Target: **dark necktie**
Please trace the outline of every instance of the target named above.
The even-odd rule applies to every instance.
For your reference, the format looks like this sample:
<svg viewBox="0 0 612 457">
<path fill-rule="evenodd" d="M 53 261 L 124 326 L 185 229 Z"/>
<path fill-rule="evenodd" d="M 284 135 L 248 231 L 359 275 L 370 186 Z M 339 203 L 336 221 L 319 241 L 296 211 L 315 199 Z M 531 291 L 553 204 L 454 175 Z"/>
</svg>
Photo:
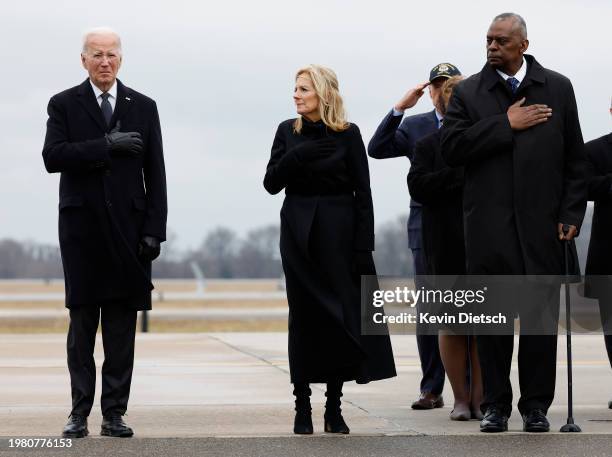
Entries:
<svg viewBox="0 0 612 457">
<path fill-rule="evenodd" d="M 110 126 L 110 124 L 113 112 L 112 107 L 108 99 L 110 95 L 109 93 L 105 92 L 100 95 L 101 99 L 102 97 L 101 108 L 102 112 L 107 125 L 108 126 Z"/>
<path fill-rule="evenodd" d="M 518 87 L 520 83 L 519 82 L 516 78 L 512 77 L 509 77 L 506 81 L 510 88 L 513 94 L 516 94 Z"/>
</svg>

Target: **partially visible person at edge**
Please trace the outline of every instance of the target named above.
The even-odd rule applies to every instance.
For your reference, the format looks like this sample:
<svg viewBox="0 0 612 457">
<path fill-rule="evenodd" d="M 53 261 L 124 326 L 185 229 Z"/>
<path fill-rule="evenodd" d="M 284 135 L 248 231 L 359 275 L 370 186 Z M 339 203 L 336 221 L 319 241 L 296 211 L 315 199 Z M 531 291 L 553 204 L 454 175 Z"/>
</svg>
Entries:
<svg viewBox="0 0 612 457">
<path fill-rule="evenodd" d="M 442 159 L 440 147 L 440 131 L 438 130 L 415 143 L 414 156 L 407 179 L 411 197 L 422 203 L 423 246 L 427 275 L 466 275 L 463 228 L 463 208 L 462 204 L 463 184 L 463 167 L 451 168 Z M 439 335 L 440 354 L 454 394 L 454 407 L 450 414 L 450 420 L 459 420 L 482 419 L 480 408 L 482 397 L 482 383 L 475 337 L 452 333 L 441 328 Z M 464 78 L 455 76 L 447 80 L 442 87 L 440 95 L 441 101 L 438 105 L 444 117 L 454 87 Z"/>
<path fill-rule="evenodd" d="M 269 194 L 276 194 L 285 189 L 285 197 L 281 211 L 281 229 L 280 250 L 285 277 L 289 309 L 289 360 L 291 381 L 294 385 L 295 411 L 294 432 L 298 434 L 313 434 L 309 383 L 327 383 L 324 428 L 329 433 L 350 433 L 341 413 L 342 383 L 353 380 L 360 383 L 392 377 L 396 374 L 389 336 L 365 336 L 361 334 L 360 275 L 376 275 L 372 254 L 374 243 L 374 221 L 366 151 L 358 127 L 347 122 L 336 75 L 331 69 L 316 64 L 298 70 L 295 80 L 294 100 L 299 117 L 281 122 L 277 129 L 263 184 Z"/>
<path fill-rule="evenodd" d="M 400 157 L 406 157 L 412 162 L 414 155 L 414 148 L 417 141 L 427 135 L 437 131 L 442 125 L 443 114 L 439 96 L 442 85 L 448 78 L 461 74 L 457 67 L 449 63 L 440 63 L 431 69 L 428 80 L 409 90 L 388 113 L 379 125 L 368 146 L 368 153 L 372 158 L 381 159 Z M 444 403 L 442 395 L 445 378 L 444 366 L 441 360 L 437 336 L 432 334 L 422 324 L 417 323 L 416 339 L 422 373 L 419 398 L 411 404 L 413 409 L 425 410 L 444 407 Z M 410 200 L 410 210 L 407 223 L 408 243 L 411 250 L 413 262 L 413 271 L 416 279 L 426 272 L 423 250 L 421 210 L 421 202 L 414 198 Z M 416 105 L 423 93 L 427 87 L 435 110 L 424 113 L 404 117 L 405 112 Z"/>
<path fill-rule="evenodd" d="M 78 438 L 89 435 L 87 420 L 95 400 L 96 368 L 93 354 L 97 329 L 101 321 L 104 356 L 101 399 L 102 419 L 101 434 L 116 437 L 132 437 L 133 431 L 121 418 L 127 411 L 133 368 L 137 310 L 151 310 L 151 262 L 160 254 L 160 243 L 166 239 L 167 205 L 165 171 L 160 123 L 156 103 L 151 99 L 126 86 L 116 78 L 122 62 L 121 40 L 117 33 L 107 28 L 95 28 L 85 34 L 81 56 L 82 64 L 89 76 L 83 83 L 53 96 L 49 102 L 47 128 L 43 151 L 44 164 L 49 173 L 61 173 L 59 188 L 59 239 L 65 279 L 66 305 L 70 311 L 67 347 L 73 409 L 63 432 L 63 437 Z"/>
<path fill-rule="evenodd" d="M 609 237 L 612 232 L 612 133 L 585 143 L 585 149 L 589 163 L 589 183 L 588 187 L 589 199 L 594 201 L 594 208 L 591 232 L 586 265 L 586 296 L 598 299 L 603 334 L 609 361 L 612 366 L 612 241 Z M 612 401 L 608 401 L 608 407 L 612 410 Z M 612 114 L 612 100 L 609 113 Z"/>
<path fill-rule="evenodd" d="M 529 432 L 548 432 L 550 427 L 546 414 L 554 398 L 560 277 L 564 272 L 564 242 L 572 240 L 579 233 L 586 207 L 586 161 L 574 92 L 570 81 L 562 75 L 541 66 L 533 56 L 524 54 L 528 49 L 527 29 L 524 19 L 515 13 L 503 13 L 493 19 L 486 36 L 487 61 L 482 70 L 456 86 L 449 104 L 441 134 L 442 155 L 448 166 L 465 166 L 463 203 L 467 275 L 504 275 L 512 280 L 530 275 L 558 275 L 558 284 L 532 284 L 524 280 L 520 284 L 529 289 L 530 295 L 514 287 L 514 302 L 505 301 L 509 294 L 499 294 L 496 299 L 488 299 L 487 306 L 511 305 L 519 311 L 521 321 L 520 350 L 518 354 L 520 398 L 517 406 L 523 420 L 523 430 Z M 505 331 L 477 336 L 483 383 L 482 421 L 479 428 L 483 432 L 505 432 L 512 407 L 512 389 L 509 377 L 514 343 L 513 321 L 510 317 Z"/>
</svg>

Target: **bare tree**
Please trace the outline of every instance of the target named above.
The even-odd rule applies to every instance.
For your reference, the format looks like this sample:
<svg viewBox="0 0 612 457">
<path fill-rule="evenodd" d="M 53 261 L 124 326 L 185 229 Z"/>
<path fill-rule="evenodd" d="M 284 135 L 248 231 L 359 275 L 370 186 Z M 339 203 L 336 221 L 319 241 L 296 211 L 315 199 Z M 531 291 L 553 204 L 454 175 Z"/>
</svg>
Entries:
<svg viewBox="0 0 612 457">
<path fill-rule="evenodd" d="M 378 275 L 400 276 L 407 276 L 412 275 L 413 271 L 412 262 L 412 255 L 408 245 L 406 227 L 407 215 L 401 215 L 396 220 L 387 222 L 381 225 L 378 229 L 376 235 L 376 248 L 374 254 L 374 258 Z"/>
<path fill-rule="evenodd" d="M 277 225 L 271 225 L 264 227 L 252 230 L 247 234 L 246 239 L 242 242 L 236 258 L 236 273 L 238 277 L 269 278 L 280 277 L 282 273 L 282 269 L 279 252 L 279 245 L 280 231 Z"/>
</svg>

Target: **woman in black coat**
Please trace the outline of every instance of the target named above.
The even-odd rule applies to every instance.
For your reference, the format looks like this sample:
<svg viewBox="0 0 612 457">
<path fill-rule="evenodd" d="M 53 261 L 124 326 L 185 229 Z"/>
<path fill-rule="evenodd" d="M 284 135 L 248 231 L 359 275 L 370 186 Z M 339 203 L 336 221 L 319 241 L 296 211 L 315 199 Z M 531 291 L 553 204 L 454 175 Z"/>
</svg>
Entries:
<svg viewBox="0 0 612 457">
<path fill-rule="evenodd" d="M 589 162 L 589 172 L 588 199 L 594 201 L 594 208 L 590 240 L 586 265 L 586 295 L 592 298 L 597 298 L 599 303 L 603 334 L 610 364 L 612 365 L 612 275 L 612 242 L 609 237 L 612 230 L 612 132 L 585 144 L 585 148 Z M 612 409 L 612 400 L 608 405 Z"/>
<path fill-rule="evenodd" d="M 349 433 L 340 408 L 343 382 L 353 380 L 362 383 L 391 377 L 396 375 L 389 336 L 361 336 L 360 301 L 360 275 L 375 275 L 372 253 L 374 246 L 374 221 L 366 152 L 358 127 L 346 121 L 336 76 L 332 70 L 318 65 L 311 65 L 297 71 L 294 99 L 299 117 L 282 122 L 277 130 L 264 180 L 264 187 L 272 195 L 285 189 L 286 196 L 281 211 L 281 231 L 280 248 L 289 306 L 289 364 L 296 402 L 295 433 L 313 434 L 309 383 L 327 383 L 325 421 L 325 432 Z"/>
<path fill-rule="evenodd" d="M 440 132 L 438 131 L 419 140 L 415 146 L 415 155 L 407 178 L 410 194 L 416 200 L 422 203 L 422 229 L 426 269 L 427 275 L 466 275 L 465 246 L 463 224 L 463 168 L 449 168 L 441 156 Z M 439 337 L 440 355 L 451 384 L 455 400 L 453 409 L 449 416 L 453 420 L 481 419 L 480 406 L 482 395 L 482 383 L 475 336 L 451 335 L 441 330 Z M 453 88 L 462 78 L 458 75 L 446 81 L 441 92 L 443 103 L 439 104 L 444 110 L 448 104 Z"/>
</svg>

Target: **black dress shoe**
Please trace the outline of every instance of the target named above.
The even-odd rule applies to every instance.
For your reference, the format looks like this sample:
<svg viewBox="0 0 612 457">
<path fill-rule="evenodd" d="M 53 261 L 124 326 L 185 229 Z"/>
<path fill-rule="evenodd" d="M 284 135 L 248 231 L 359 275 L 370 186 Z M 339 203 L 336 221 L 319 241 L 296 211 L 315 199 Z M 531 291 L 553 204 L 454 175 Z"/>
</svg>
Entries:
<svg viewBox="0 0 612 457">
<path fill-rule="evenodd" d="M 326 412 L 324 416 L 324 429 L 326 433 L 349 434 L 350 430 L 343 418 L 340 411 L 335 411 L 330 414 Z"/>
<path fill-rule="evenodd" d="M 311 412 L 310 410 L 306 411 L 296 411 L 294 423 L 294 434 L 313 434 L 313 426 Z"/>
<path fill-rule="evenodd" d="M 67 423 L 63 428 L 62 437 L 67 438 L 80 438 L 84 437 L 88 435 L 87 421 L 87 417 L 76 414 L 71 414 Z"/>
<path fill-rule="evenodd" d="M 444 405 L 444 403 L 442 395 L 439 395 L 428 392 L 422 392 L 417 400 L 412 403 L 411 408 L 417 410 L 426 410 L 438 408 L 442 408 Z"/>
<path fill-rule="evenodd" d="M 480 431 L 488 433 L 494 433 L 507 431 L 508 416 L 504 414 L 497 408 L 489 408 L 485 413 L 483 418 L 480 424 Z"/>
<path fill-rule="evenodd" d="M 101 435 L 105 436 L 118 437 L 130 437 L 134 434 L 132 429 L 126 425 L 123 420 L 121 415 L 117 413 L 118 414 L 111 414 L 103 417 L 101 428 Z"/>
<path fill-rule="evenodd" d="M 550 425 L 543 411 L 539 409 L 533 409 L 523 416 L 523 431 L 528 432 L 549 432 L 550 428 Z"/>
</svg>

